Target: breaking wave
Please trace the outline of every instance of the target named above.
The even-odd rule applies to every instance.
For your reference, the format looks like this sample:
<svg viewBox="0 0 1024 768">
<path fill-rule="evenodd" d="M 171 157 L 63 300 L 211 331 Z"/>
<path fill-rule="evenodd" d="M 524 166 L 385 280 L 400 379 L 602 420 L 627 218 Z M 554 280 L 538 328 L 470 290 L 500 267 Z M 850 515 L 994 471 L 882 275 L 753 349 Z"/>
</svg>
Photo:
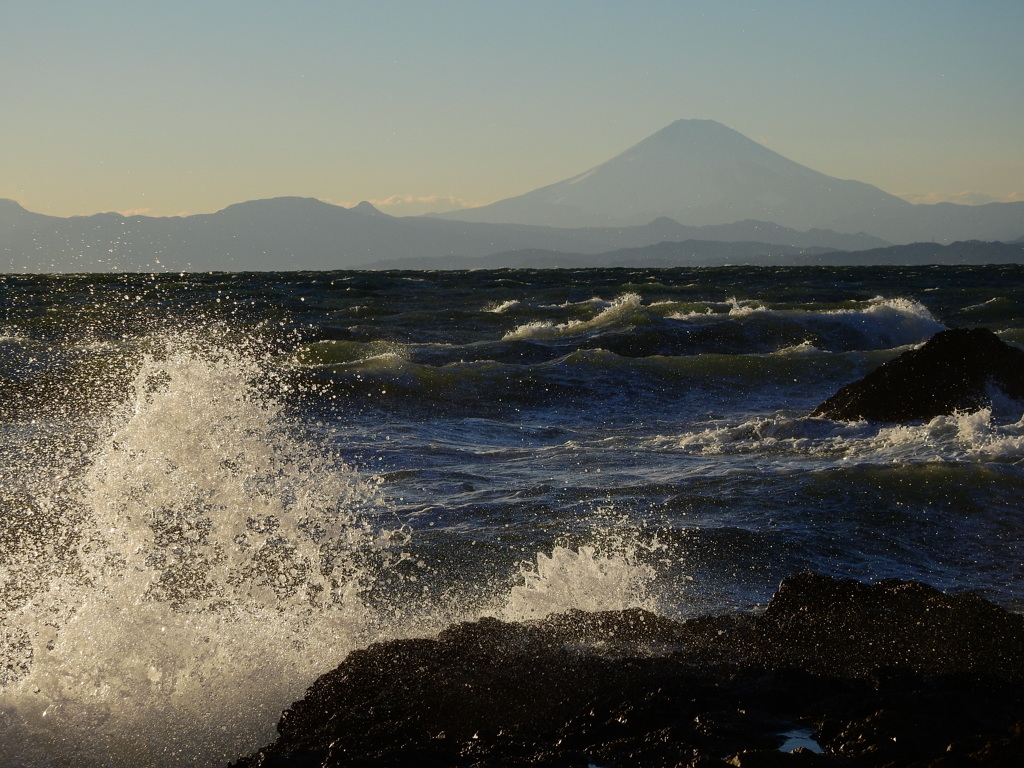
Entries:
<svg viewBox="0 0 1024 768">
<path fill-rule="evenodd" d="M 545 321 L 535 321 L 519 326 L 505 334 L 504 340 L 529 339 L 554 339 L 583 334 L 593 331 L 630 324 L 643 312 L 640 295 L 628 293 L 613 301 L 605 304 L 602 310 L 591 318 L 584 320 L 573 320 L 566 323 L 558 324 Z"/>
<path fill-rule="evenodd" d="M 366 638 L 373 616 L 360 597 L 374 562 L 392 557 L 368 522 L 368 512 L 380 502 L 378 486 L 326 452 L 313 448 L 287 421 L 279 404 L 261 391 L 258 363 L 229 350 L 192 348 L 179 342 L 143 356 L 122 406 L 98 427 L 92 446 L 79 466 L 64 467 L 68 477 L 35 505 L 50 513 L 46 524 L 63 530 L 56 545 L 45 544 L 4 564 L 5 585 L 37 583 L 37 587 L 5 594 L 3 624 L 9 639 L 5 686 L 0 694 L 0 717 L 4 722 L 7 765 L 185 765 L 225 761 L 271 736 L 278 713 L 317 675 Z M 19 579 L 19 569 L 32 568 L 34 579 Z M 20 525 L 39 524 L 27 515 Z"/>
<path fill-rule="evenodd" d="M 664 448 L 672 445 L 686 453 L 708 456 L 721 456 L 751 454 L 796 458 L 800 457 L 851 460 L 867 462 L 988 461 L 1024 461 L 1024 417 L 1018 404 L 1001 403 L 981 410 L 936 417 L 924 423 L 900 425 L 884 425 L 861 422 L 847 423 L 784 413 L 754 418 L 738 424 L 715 425 L 678 437 L 662 437 L 653 442 Z"/>
<path fill-rule="evenodd" d="M 458 606 L 459 583 L 448 584 L 447 605 L 391 606 L 387 576 L 406 565 L 409 533 L 387 510 L 379 480 L 350 468 L 327 437 L 291 420 L 281 402 L 269 392 L 288 388 L 284 381 L 273 382 L 260 356 L 180 338 L 147 343 L 116 411 L 88 427 L 93 433 L 70 458 L 20 470 L 54 479 L 10 519 L 17 522 L 4 539 L 33 541 L 29 551 L 3 553 L 0 628 L 5 656 L 0 664 L 0 721 L 5 733 L 5 766 L 167 766 L 221 764 L 272 739 L 279 715 L 315 678 L 337 665 L 352 650 L 379 639 L 437 631 L 454 618 L 474 618 L 495 608 Z M 569 609 L 604 610 L 644 604 L 650 572 L 629 548 L 605 549 L 584 542 L 574 548 L 559 545 L 520 573 L 515 586 L 494 586 L 499 613 L 507 619 L 534 618 Z M 31 527 L 42 525 L 51 535 L 29 535 Z"/>
</svg>

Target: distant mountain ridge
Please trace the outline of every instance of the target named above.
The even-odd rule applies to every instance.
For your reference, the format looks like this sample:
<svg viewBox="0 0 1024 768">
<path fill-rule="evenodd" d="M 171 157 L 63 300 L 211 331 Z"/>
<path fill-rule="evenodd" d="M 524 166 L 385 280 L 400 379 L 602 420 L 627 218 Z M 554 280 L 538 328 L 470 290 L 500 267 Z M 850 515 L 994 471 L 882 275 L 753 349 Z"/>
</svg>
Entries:
<svg viewBox="0 0 1024 768">
<path fill-rule="evenodd" d="M 1024 234 L 1024 202 L 968 206 L 950 204 L 915 205 L 863 182 L 833 178 L 796 163 L 713 120 L 678 120 L 617 156 L 577 176 L 489 205 L 436 215 L 447 220 L 538 224 L 566 227 L 636 225 L 663 216 L 685 225 L 702 226 L 754 219 L 797 229 L 821 228 L 843 233 L 866 233 L 897 244 L 931 239 L 942 242 L 971 239 L 1007 240 Z"/>
<path fill-rule="evenodd" d="M 915 205 L 862 182 L 834 179 L 785 158 L 713 120 L 679 120 L 599 166 L 564 181 L 483 207 L 424 217 L 393 217 L 364 202 L 349 209 L 310 198 L 284 197 L 238 203 L 214 213 L 179 217 L 126 216 L 114 212 L 64 218 L 30 212 L 14 201 L 0 199 L 0 272 L 25 272 L 316 270 L 374 268 L 379 264 L 432 264 L 431 268 L 448 268 L 482 259 L 494 264 L 514 254 L 566 254 L 549 263 L 628 261 L 638 257 L 629 251 L 666 244 L 692 243 L 689 256 L 668 246 L 646 252 L 645 259 L 689 259 L 694 263 L 724 263 L 757 258 L 806 259 L 827 251 L 862 252 L 862 259 L 889 259 L 888 245 L 1020 240 L 1024 235 L 1024 202 L 968 206 L 951 204 Z M 730 252 L 706 243 L 734 243 Z M 1004 258 L 1006 252 L 976 250 Z M 917 246 L 915 258 L 930 258 Z"/>
<path fill-rule="evenodd" d="M 637 227 L 565 229 L 546 227 L 444 221 L 425 217 L 391 217 L 365 202 L 348 209 L 310 198 L 285 197 L 237 203 L 215 213 L 180 217 L 125 216 L 114 212 L 64 218 L 32 213 L 13 201 L 0 199 L 0 272 L 180 271 L 311 270 L 369 268 L 383 260 L 430 258 L 438 263 L 519 250 L 538 249 L 547 251 L 592 254 L 665 242 L 696 239 L 720 241 L 755 240 L 787 246 L 854 250 L 885 245 L 881 239 L 820 231 L 800 232 L 769 223 L 748 221 L 707 228 L 685 227 L 665 218 Z"/>
<path fill-rule="evenodd" d="M 838 266 L 896 265 L 903 266 L 1013 264 L 1024 264 L 1024 243 L 1009 243 L 972 240 L 942 244 L 931 242 L 921 242 L 853 252 L 836 252 L 807 256 L 802 263 Z"/>
<path fill-rule="evenodd" d="M 968 241 L 949 244 L 918 243 L 855 251 L 836 251 L 815 247 L 806 248 L 757 242 L 730 242 L 688 240 L 680 242 L 664 242 L 636 248 L 625 248 L 598 254 L 565 253 L 535 249 L 509 252 L 483 257 L 441 260 L 429 258 L 381 261 L 374 268 L 397 269 L 456 269 L 547 268 L 622 267 L 649 268 L 746 266 L 898 266 L 1024 264 L 1024 243 Z"/>
<path fill-rule="evenodd" d="M 623 248 L 596 254 L 569 253 L 534 249 L 520 250 L 473 258 L 447 259 L 420 258 L 416 259 L 386 260 L 376 263 L 374 268 L 387 269 L 541 269 L 545 268 L 572 269 L 594 267 L 635 267 L 642 268 L 707 267 L 713 266 L 787 264 L 809 257 L 835 253 L 826 248 L 771 244 L 762 242 L 691 240 L 676 242 L 669 241 L 633 248 Z"/>
</svg>

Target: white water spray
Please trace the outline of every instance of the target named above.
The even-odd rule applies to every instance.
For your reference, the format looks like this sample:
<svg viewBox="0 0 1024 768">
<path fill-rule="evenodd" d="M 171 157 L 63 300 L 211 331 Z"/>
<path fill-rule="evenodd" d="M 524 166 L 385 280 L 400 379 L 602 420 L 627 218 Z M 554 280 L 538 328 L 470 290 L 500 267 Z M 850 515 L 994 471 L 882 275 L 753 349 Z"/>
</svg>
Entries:
<svg viewBox="0 0 1024 768">
<path fill-rule="evenodd" d="M 34 505 L 67 535 L 34 558 L 10 559 L 0 593 L 0 638 L 8 663 L 0 666 L 0 726 L 5 734 L 0 766 L 220 766 L 273 740 L 279 715 L 320 675 L 336 666 L 352 650 L 378 639 L 437 631 L 456 613 L 460 619 L 474 619 L 484 607 L 459 608 L 458 584 L 444 609 L 426 617 L 432 608 L 368 606 L 369 596 L 388 602 L 378 579 L 407 556 L 391 548 L 407 531 L 394 538 L 368 524 L 381 502 L 377 481 L 361 476 L 289 422 L 281 404 L 265 390 L 266 373 L 250 355 L 179 339 L 142 356 L 120 407 L 97 427 L 85 455 L 58 468 L 59 483 L 37 483 Z M 570 609 L 611 610 L 647 605 L 652 571 L 636 559 L 637 545 L 601 529 L 586 546 L 559 545 L 522 570 L 520 584 L 498 599 L 496 614 L 508 620 L 534 619 Z M 26 468 L 25 477 L 43 477 L 38 468 Z"/>
<path fill-rule="evenodd" d="M 0 690 L 0 727 L 5 732 L 3 766 L 184 765 L 221 764 L 272 739 L 279 714 L 318 675 L 337 664 L 355 644 L 362 644 L 370 616 L 359 595 L 376 545 L 360 515 L 377 500 L 376 485 L 296 436 L 282 415 L 280 405 L 260 391 L 258 365 L 232 351 L 187 349 L 179 342 L 160 353 L 144 356 L 122 409 L 102 428 L 83 472 L 60 491 L 65 498 L 46 500 L 75 530 L 77 542 L 35 593 L 7 605 L 2 624 L 9 638 L 7 685 Z M 6 582 L 15 581 L 16 564 L 8 566 Z"/>
<path fill-rule="evenodd" d="M 521 572 L 524 583 L 512 588 L 501 613 L 503 619 L 513 621 L 540 619 L 552 614 L 573 610 L 594 611 L 614 611 L 637 607 L 649 608 L 648 587 L 653 575 L 652 568 L 637 561 L 636 548 L 632 546 L 618 552 L 603 552 L 591 544 L 574 549 L 564 545 L 556 545 L 549 556 L 538 552 L 535 565 L 527 562 Z"/>
</svg>

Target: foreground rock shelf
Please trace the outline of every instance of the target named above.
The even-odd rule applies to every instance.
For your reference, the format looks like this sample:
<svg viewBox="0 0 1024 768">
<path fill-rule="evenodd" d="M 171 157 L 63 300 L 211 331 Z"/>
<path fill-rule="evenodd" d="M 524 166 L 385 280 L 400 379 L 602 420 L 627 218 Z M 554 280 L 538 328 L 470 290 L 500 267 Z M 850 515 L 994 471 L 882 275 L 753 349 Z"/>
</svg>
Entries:
<svg viewBox="0 0 1024 768">
<path fill-rule="evenodd" d="M 260 766 L 604 766 L 700 766 L 1024 766 L 1024 620 L 972 594 L 946 595 L 924 584 L 889 580 L 870 585 L 805 573 L 784 581 L 763 614 L 705 617 L 678 623 L 640 610 L 590 614 L 575 612 L 521 625 L 486 619 L 449 628 L 436 638 L 384 642 L 353 653 L 336 669 L 320 678 L 280 719 L 278 741 L 235 764 L 238 768 Z M 807 746 L 780 752 L 792 733 L 810 737 Z"/>
</svg>

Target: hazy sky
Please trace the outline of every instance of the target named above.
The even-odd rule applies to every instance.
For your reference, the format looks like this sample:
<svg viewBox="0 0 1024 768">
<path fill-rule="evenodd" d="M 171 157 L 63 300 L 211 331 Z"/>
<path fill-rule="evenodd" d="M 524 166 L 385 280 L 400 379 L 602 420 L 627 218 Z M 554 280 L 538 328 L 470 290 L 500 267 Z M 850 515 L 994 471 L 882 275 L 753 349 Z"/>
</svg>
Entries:
<svg viewBox="0 0 1024 768">
<path fill-rule="evenodd" d="M 858 179 L 915 200 L 1024 200 L 1024 1 L 1014 0 L 777 0 L 773 2 L 544 0 L 241 1 L 0 0 L 0 196 L 17 200 L 30 210 L 62 216 L 112 210 L 160 215 L 211 212 L 243 200 L 286 195 L 308 196 L 348 206 L 367 198 L 393 214 L 417 213 L 422 205 L 386 205 L 390 198 L 446 198 L 479 205 L 553 183 L 598 165 L 680 117 L 716 119 L 791 159 L 836 177 Z"/>
</svg>

